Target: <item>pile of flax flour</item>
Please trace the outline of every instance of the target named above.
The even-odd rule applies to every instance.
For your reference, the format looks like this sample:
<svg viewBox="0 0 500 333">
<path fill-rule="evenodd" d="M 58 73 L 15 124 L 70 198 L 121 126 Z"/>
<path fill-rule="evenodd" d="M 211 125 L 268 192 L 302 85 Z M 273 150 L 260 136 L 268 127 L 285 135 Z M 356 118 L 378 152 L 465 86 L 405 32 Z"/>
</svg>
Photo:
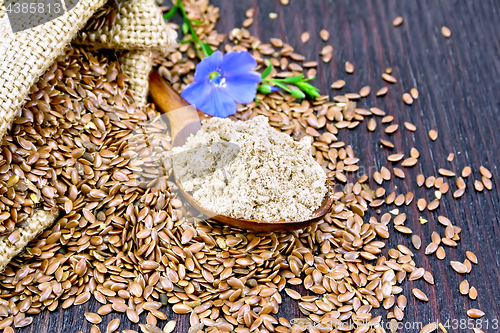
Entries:
<svg viewBox="0 0 500 333">
<path fill-rule="evenodd" d="M 311 140 L 308 136 L 297 142 L 287 135 L 272 128 L 265 116 L 258 116 L 248 121 L 233 121 L 229 119 L 213 118 L 204 121 L 200 130 L 188 138 L 185 145 L 173 149 L 173 161 L 174 171 L 183 188 L 198 202 L 205 208 L 219 214 L 240 218 L 268 221 L 295 221 L 307 219 L 320 205 L 327 192 L 326 181 L 327 177 L 323 169 L 311 156 Z"/>
</svg>

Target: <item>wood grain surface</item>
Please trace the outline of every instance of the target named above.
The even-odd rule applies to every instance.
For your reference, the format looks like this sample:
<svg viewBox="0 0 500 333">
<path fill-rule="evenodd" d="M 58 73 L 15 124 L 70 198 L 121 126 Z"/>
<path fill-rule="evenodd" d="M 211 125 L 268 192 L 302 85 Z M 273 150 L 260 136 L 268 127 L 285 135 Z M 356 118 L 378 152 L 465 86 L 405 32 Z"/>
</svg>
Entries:
<svg viewBox="0 0 500 333">
<path fill-rule="evenodd" d="M 327 44 L 319 38 L 319 31 L 326 28 L 330 33 L 329 43 L 334 47 L 333 58 L 329 64 L 320 63 L 315 84 L 324 93 L 334 94 L 329 85 L 339 78 L 348 82 L 342 92 L 358 92 L 365 84 L 373 87 L 370 96 L 359 103 L 361 107 L 379 107 L 394 117 L 400 128 L 394 135 L 386 135 L 380 128 L 383 124 L 377 119 L 379 129 L 372 133 L 366 130 L 366 121 L 354 130 L 341 130 L 339 138 L 351 145 L 365 168 L 389 166 L 386 157 L 394 152 L 409 154 L 411 148 L 416 147 L 420 153 L 419 163 L 413 168 L 404 170 L 407 178 L 384 183 L 390 194 L 396 185 L 399 193 L 414 192 L 417 198 L 431 199 L 434 195 L 430 189 L 416 187 L 415 176 L 422 172 L 425 176 L 437 175 L 437 170 L 442 167 L 460 173 L 464 166 L 471 166 L 473 173 L 466 181 L 467 191 L 461 199 L 453 199 L 451 191 L 445 195 L 439 208 L 433 213 L 418 211 L 415 204 L 401 209 L 409 216 L 406 224 L 422 237 L 424 246 L 415 257 L 416 264 L 434 273 L 436 285 L 431 286 L 422 281 L 403 283 L 404 293 L 409 299 L 404 322 L 443 322 L 457 320 L 458 328 L 448 328 L 448 332 L 471 332 L 466 311 L 471 308 L 479 308 L 486 312 L 483 322 L 483 332 L 498 332 L 492 326 L 494 320 L 500 320 L 500 229 L 498 217 L 500 213 L 499 173 L 500 159 L 500 23 L 500 1 L 434 0 L 372 0 L 290 0 L 289 6 L 281 6 L 278 0 L 218 0 L 211 2 L 220 8 L 220 19 L 216 30 L 226 33 L 241 25 L 247 9 L 255 7 L 255 21 L 249 30 L 266 43 L 272 36 L 281 38 L 309 60 L 320 60 L 319 51 Z M 96 310 L 100 306 L 90 301 L 85 305 L 51 313 L 45 312 L 35 317 L 34 324 L 15 332 L 66 333 L 89 332 L 91 325 L 85 321 L 83 313 Z M 457 249 L 446 248 L 447 258 L 442 261 L 422 253 L 434 230 L 443 235 L 444 229 L 437 221 L 438 214 L 446 216 L 462 229 L 461 240 Z M 458 287 L 463 278 L 451 269 L 449 260 L 463 261 L 467 250 L 473 251 L 480 261 L 466 277 L 480 294 L 475 302 L 460 294 Z M 473 189 L 473 180 L 480 179 L 479 168 L 483 164 L 493 173 L 494 190 L 478 193 Z M 289 319 L 302 317 L 296 302 L 285 296 L 279 315 Z M 386 250 L 400 243 L 410 246 L 410 238 L 392 230 Z M 165 309 L 169 318 L 178 320 L 177 332 L 188 332 L 188 316 L 175 316 L 170 309 Z M 410 106 L 404 105 L 401 95 L 414 87 L 418 88 L 421 96 Z M 389 85 L 380 78 L 387 67 L 391 67 L 398 84 Z M 411 294 L 411 288 L 419 288 L 429 296 L 429 303 L 418 302 Z M 379 146 L 381 137 L 394 141 L 396 147 L 391 151 Z M 122 316 L 120 330 L 140 328 Z M 374 92 L 383 86 L 389 86 L 389 92 L 385 98 L 376 98 Z M 444 24 L 453 32 L 451 38 L 444 38 L 440 31 Z M 299 40 L 303 31 L 309 31 L 312 37 L 305 45 Z M 347 74 L 344 69 L 345 60 L 356 66 L 353 74 Z M 402 128 L 406 120 L 418 126 L 413 133 Z M 435 142 L 431 141 L 426 133 L 433 128 L 440 134 Z M 396 28 L 391 25 L 396 16 L 404 17 L 404 23 Z M 106 316 L 100 326 L 103 333 L 108 322 L 118 315 Z M 456 154 L 453 163 L 445 160 L 449 153 Z M 420 332 L 417 328 L 410 327 L 399 332 Z M 418 222 L 419 215 L 428 220 L 425 225 Z M 456 189 L 455 179 L 450 179 L 451 189 Z M 277 19 L 270 19 L 269 12 L 277 13 Z M 377 311 L 385 319 L 385 311 Z M 485 328 L 487 318 L 491 327 Z"/>
</svg>

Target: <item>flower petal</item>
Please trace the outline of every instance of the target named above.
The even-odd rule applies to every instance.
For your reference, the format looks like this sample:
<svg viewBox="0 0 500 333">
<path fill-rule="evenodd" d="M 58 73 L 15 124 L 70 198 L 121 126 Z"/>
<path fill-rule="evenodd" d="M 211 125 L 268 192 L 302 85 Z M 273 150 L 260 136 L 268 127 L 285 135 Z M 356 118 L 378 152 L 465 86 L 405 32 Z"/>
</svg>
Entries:
<svg viewBox="0 0 500 333">
<path fill-rule="evenodd" d="M 236 113 L 236 103 L 226 91 L 225 89 L 219 88 L 214 88 L 206 97 L 204 103 L 198 107 L 198 109 L 210 115 L 223 118 L 231 115 Z"/>
<path fill-rule="evenodd" d="M 250 71 L 257 66 L 257 62 L 249 52 L 245 51 L 238 52 L 230 51 L 224 55 L 222 62 L 220 66 L 223 76 L 230 76 L 238 74 L 245 73 Z"/>
<path fill-rule="evenodd" d="M 216 51 L 211 55 L 203 59 L 196 67 L 194 79 L 194 83 L 200 81 L 206 78 L 208 78 L 209 74 L 215 71 L 221 71 L 221 65 L 223 61 L 223 57 L 221 51 Z"/>
<path fill-rule="evenodd" d="M 225 80 L 226 85 L 225 89 L 228 94 L 237 102 L 243 104 L 249 103 L 253 101 L 256 95 L 257 85 L 261 80 L 260 74 L 252 71 L 246 73 L 228 77 L 225 77 L 226 81 Z"/>
<path fill-rule="evenodd" d="M 204 104 L 206 100 L 209 96 L 213 87 L 208 81 L 208 79 L 205 80 L 202 80 L 198 82 L 194 82 L 186 86 L 182 92 L 181 91 L 181 96 L 190 104 L 194 106 L 200 110 L 200 106 Z"/>
</svg>

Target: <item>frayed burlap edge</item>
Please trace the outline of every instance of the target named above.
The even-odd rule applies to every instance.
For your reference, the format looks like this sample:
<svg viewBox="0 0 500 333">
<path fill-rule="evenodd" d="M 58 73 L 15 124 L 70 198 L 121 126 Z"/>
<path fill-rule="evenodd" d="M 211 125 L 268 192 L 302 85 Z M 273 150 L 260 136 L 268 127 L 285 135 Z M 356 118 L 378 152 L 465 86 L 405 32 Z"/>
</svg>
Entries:
<svg viewBox="0 0 500 333">
<path fill-rule="evenodd" d="M 11 260 L 25 248 L 27 244 L 47 228 L 53 224 L 57 216 L 43 210 L 36 210 L 28 219 L 26 227 L 16 229 L 20 234 L 20 240 L 13 244 L 8 240 L 6 236 L 0 238 L 0 272 L 2 272 Z"/>
</svg>

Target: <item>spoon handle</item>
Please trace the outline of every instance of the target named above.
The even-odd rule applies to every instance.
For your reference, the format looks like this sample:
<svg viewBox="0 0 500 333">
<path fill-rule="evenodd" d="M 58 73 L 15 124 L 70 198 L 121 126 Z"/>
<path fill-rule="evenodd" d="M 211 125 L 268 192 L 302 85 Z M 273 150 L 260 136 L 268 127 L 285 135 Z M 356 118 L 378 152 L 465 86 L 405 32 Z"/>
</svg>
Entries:
<svg viewBox="0 0 500 333">
<path fill-rule="evenodd" d="M 188 125 L 194 122 L 198 123 L 202 120 L 210 117 L 201 111 L 195 112 L 189 109 L 181 110 L 183 108 L 192 106 L 177 93 L 166 80 L 161 77 L 157 70 L 153 70 L 150 76 L 149 83 L 150 96 L 160 112 L 166 114 L 167 117 L 170 123 L 172 137 L 176 137 L 179 132 Z M 172 112 L 170 111 L 180 110 L 177 112 Z"/>
<path fill-rule="evenodd" d="M 182 98 L 171 86 L 166 80 L 162 78 L 155 68 L 150 75 L 149 86 L 150 90 L 150 94 L 154 102 L 160 109 L 161 113 L 167 113 L 171 111 L 185 107 L 190 105 L 187 101 Z"/>
</svg>

